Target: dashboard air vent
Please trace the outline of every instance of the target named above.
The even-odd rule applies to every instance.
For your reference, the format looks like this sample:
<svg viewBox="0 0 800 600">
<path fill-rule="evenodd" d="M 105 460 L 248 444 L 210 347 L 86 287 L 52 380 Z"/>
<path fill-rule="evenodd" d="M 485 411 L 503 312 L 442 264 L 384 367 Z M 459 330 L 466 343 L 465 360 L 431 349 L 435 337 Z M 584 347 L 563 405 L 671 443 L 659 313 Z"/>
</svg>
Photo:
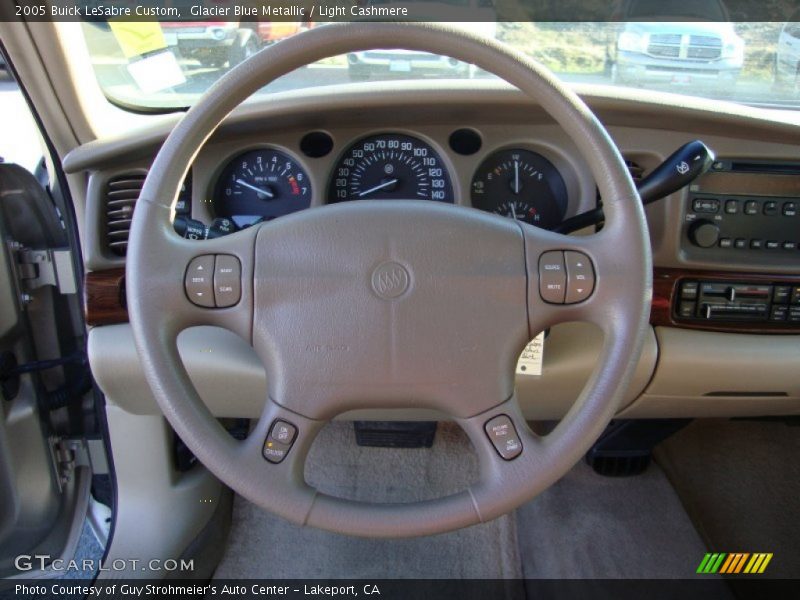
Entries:
<svg viewBox="0 0 800 600">
<path fill-rule="evenodd" d="M 638 186 L 643 177 L 645 169 L 633 160 L 627 159 L 626 158 L 625 163 L 628 169 L 635 184 Z"/>
<path fill-rule="evenodd" d="M 108 181 L 106 188 L 106 218 L 107 244 L 110 251 L 122 257 L 126 254 L 129 233 L 134 209 L 145 180 L 146 174 L 125 174 L 113 178 Z"/>
</svg>

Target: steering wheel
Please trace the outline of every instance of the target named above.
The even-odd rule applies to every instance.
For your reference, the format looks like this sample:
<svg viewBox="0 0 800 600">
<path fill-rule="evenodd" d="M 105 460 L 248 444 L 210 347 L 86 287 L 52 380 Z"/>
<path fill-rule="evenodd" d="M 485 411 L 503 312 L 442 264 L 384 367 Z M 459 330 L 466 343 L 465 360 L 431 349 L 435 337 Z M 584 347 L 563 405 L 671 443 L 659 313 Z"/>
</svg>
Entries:
<svg viewBox="0 0 800 600">
<path fill-rule="evenodd" d="M 370 537 L 405 537 L 445 532 L 497 518 L 536 496 L 564 475 L 592 445 L 615 413 L 636 364 L 648 322 L 652 283 L 649 237 L 640 200 L 618 150 L 590 109 L 541 65 L 499 43 L 437 24 L 347 23 L 316 28 L 280 42 L 256 54 L 219 79 L 184 116 L 165 141 L 150 170 L 134 214 L 127 259 L 127 295 L 130 318 L 143 371 L 164 414 L 182 440 L 212 473 L 248 500 L 295 523 L 346 534 Z M 200 243 L 179 238 L 172 230 L 170 219 L 181 182 L 198 150 L 231 111 L 265 84 L 295 69 L 333 55 L 386 47 L 388 40 L 392 47 L 447 55 L 497 74 L 539 103 L 569 135 L 589 165 L 605 202 L 606 224 L 600 232 L 580 237 L 565 236 L 469 208 L 419 201 L 357 201 L 306 210 L 223 237 Z M 331 419 L 344 411 L 367 408 L 430 408 L 450 416 L 466 432 L 478 457 L 479 480 L 467 490 L 438 499 L 409 503 L 372 504 L 328 496 L 310 487 L 304 480 L 304 461 L 316 434 Z M 180 361 L 176 340 L 181 330 L 199 324 L 225 327 L 250 342 L 266 368 L 269 392 L 260 419 L 243 442 L 232 438 L 203 404 Z M 589 321 L 603 329 L 604 341 L 596 368 L 571 410 L 550 434 L 540 438 L 529 430 L 515 397 L 515 365 L 522 348 L 537 333 L 565 321 Z"/>
</svg>

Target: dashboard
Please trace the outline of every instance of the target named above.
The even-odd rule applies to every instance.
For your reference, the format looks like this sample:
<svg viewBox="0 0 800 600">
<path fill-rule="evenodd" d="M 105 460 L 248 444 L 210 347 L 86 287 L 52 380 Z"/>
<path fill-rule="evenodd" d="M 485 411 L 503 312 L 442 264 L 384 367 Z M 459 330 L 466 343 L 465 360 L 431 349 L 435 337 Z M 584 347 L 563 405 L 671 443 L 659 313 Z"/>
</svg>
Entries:
<svg viewBox="0 0 800 600">
<path fill-rule="evenodd" d="M 584 98 L 607 127 L 635 178 L 650 172 L 678 147 L 695 138 L 704 141 L 720 158 L 710 172 L 691 186 L 646 207 L 654 264 L 651 327 L 620 417 L 641 418 L 791 414 L 800 413 L 800 381 L 796 374 L 800 350 L 800 119 L 755 109 L 735 109 L 700 100 L 625 99 L 587 94 Z M 575 143 L 539 108 L 513 89 L 472 83 L 447 89 L 403 86 L 390 90 L 286 93 L 240 108 L 207 142 L 195 158 L 176 208 L 176 224 L 186 238 L 225 235 L 258 222 L 338 202 L 393 199 L 445 202 L 551 228 L 574 215 L 597 208 L 597 184 Z M 87 274 L 86 292 L 92 367 L 110 399 L 137 413 L 158 412 L 140 375 L 124 305 L 124 234 L 131 217 L 117 203 L 133 206 L 149 165 L 178 117 L 161 123 L 122 140 L 92 142 L 73 151 L 64 161 L 66 171 L 87 178 L 83 239 Z M 181 352 L 193 381 L 211 410 L 220 417 L 257 415 L 265 387 L 264 371 L 245 343 L 221 331 L 186 331 Z M 517 374 L 519 402 L 528 418 L 561 418 L 591 374 L 603 340 L 598 329 L 582 322 L 552 327 L 545 342 L 542 375 Z M 242 393 L 234 398 L 218 384 L 230 372 L 238 372 Z"/>
</svg>

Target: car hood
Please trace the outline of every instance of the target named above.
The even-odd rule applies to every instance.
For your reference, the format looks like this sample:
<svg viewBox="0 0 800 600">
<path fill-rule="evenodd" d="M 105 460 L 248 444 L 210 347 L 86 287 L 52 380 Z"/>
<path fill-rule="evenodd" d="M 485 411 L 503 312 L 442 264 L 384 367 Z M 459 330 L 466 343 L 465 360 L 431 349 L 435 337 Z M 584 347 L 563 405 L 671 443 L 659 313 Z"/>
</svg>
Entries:
<svg viewBox="0 0 800 600">
<path fill-rule="evenodd" d="M 680 34 L 703 35 L 710 35 L 722 37 L 730 37 L 736 35 L 731 23 L 707 22 L 694 22 L 679 21 L 675 22 L 630 22 L 625 24 L 624 31 L 642 34 Z"/>
</svg>

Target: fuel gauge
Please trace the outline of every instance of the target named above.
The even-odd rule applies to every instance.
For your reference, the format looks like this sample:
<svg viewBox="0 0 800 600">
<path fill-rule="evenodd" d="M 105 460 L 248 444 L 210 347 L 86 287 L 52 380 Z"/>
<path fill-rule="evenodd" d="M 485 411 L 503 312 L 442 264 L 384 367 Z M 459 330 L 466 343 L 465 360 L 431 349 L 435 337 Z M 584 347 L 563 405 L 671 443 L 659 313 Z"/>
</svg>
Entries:
<svg viewBox="0 0 800 600">
<path fill-rule="evenodd" d="M 525 149 L 508 149 L 493 153 L 481 163 L 473 177 L 471 189 L 471 199 L 473 207 L 523 221 L 550 230 L 563 220 L 567 206 L 567 192 L 563 178 L 554 165 L 540 154 Z"/>
</svg>

